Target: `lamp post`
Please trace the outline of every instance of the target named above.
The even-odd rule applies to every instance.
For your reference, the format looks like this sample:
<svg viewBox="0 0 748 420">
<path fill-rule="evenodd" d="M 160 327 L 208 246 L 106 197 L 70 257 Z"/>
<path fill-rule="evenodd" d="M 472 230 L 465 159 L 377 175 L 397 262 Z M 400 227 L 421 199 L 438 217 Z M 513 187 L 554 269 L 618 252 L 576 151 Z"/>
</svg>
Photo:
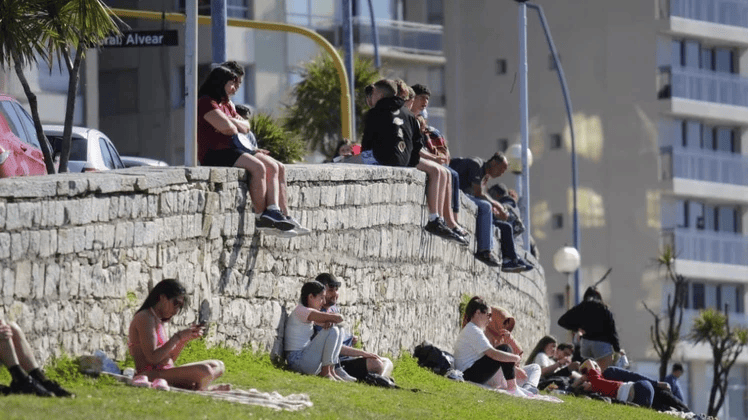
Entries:
<svg viewBox="0 0 748 420">
<path fill-rule="evenodd" d="M 519 197 L 519 201 L 520 215 L 525 226 L 525 229 L 522 235 L 523 241 L 526 251 L 530 252 L 530 245 L 529 236 L 530 228 L 529 205 L 529 194 L 527 193 L 529 188 L 527 180 L 529 169 L 532 165 L 533 161 L 532 153 L 529 148 L 526 148 L 526 166 L 528 170 L 523 170 L 523 149 L 521 144 L 514 144 L 507 149 L 506 155 L 509 162 L 509 169 L 516 175 L 515 182 L 515 188 Z"/>
<path fill-rule="evenodd" d="M 571 308 L 572 273 L 576 272 L 580 266 L 581 262 L 580 254 L 576 248 L 565 245 L 556 252 L 553 257 L 553 263 L 555 270 L 561 273 L 566 274 L 567 278 L 566 289 L 566 302 L 567 310 Z"/>
</svg>

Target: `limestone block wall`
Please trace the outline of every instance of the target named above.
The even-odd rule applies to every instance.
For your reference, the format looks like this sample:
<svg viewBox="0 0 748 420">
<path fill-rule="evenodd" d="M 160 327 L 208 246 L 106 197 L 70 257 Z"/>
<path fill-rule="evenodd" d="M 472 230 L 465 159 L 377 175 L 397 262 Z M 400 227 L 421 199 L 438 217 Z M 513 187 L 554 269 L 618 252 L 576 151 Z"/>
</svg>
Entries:
<svg viewBox="0 0 748 420">
<path fill-rule="evenodd" d="M 64 352 L 72 355 L 89 354 L 100 348 L 117 359 L 125 358 L 128 324 L 152 285 L 165 278 L 176 278 L 186 285 L 191 297 L 185 311 L 175 319 L 171 331 L 195 321 L 200 301 L 209 299 L 214 317 L 208 336 L 209 343 L 278 351 L 285 318 L 298 300 L 302 283 L 325 271 L 338 275 L 344 283 L 340 301 L 347 326 L 360 336 L 367 350 L 397 355 L 426 340 L 449 350 L 459 330 L 458 306 L 462 296 L 478 294 L 511 310 L 519 321 L 515 333 L 527 350 L 549 329 L 545 279 L 538 262 L 528 257 L 539 268 L 524 274 L 506 274 L 474 260 L 474 238 L 468 248 L 426 233 L 425 175 L 412 169 L 342 165 L 288 165 L 287 170 L 290 213 L 313 231 L 311 235 L 288 239 L 256 232 L 244 172 L 240 169 L 191 167 L 142 168 L 100 173 L 0 179 L 0 317 L 20 323 L 43 362 Z M 463 197 L 460 223 L 474 234 L 474 204 Z"/>
</svg>

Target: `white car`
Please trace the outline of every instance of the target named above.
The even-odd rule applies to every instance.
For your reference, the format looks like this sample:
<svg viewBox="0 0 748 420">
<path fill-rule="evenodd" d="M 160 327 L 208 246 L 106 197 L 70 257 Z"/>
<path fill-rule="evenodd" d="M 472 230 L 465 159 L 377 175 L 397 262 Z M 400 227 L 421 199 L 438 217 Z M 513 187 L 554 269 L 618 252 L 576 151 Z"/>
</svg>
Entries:
<svg viewBox="0 0 748 420">
<path fill-rule="evenodd" d="M 120 157 L 126 168 L 144 166 L 162 167 L 169 166 L 165 161 L 150 158 L 135 156 L 120 156 Z"/>
<path fill-rule="evenodd" d="M 117 150 L 109 138 L 103 133 L 95 129 L 74 126 L 72 129 L 71 146 L 68 167 L 69 172 L 105 171 L 125 168 Z M 61 149 L 64 126 L 60 125 L 43 125 L 44 132 L 51 144 L 55 155 L 59 154 Z"/>
</svg>

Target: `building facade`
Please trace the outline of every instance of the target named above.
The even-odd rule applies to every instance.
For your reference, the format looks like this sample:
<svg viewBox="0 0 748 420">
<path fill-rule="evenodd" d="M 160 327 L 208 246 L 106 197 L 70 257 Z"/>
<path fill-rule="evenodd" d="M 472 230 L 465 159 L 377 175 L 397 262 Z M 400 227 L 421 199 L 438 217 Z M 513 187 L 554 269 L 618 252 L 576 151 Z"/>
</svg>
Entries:
<svg viewBox="0 0 748 420">
<path fill-rule="evenodd" d="M 748 1 L 728 0 L 633 0 L 629 1 L 539 0 L 551 28 L 571 94 L 579 176 L 578 201 L 581 236 L 581 292 L 599 279 L 612 266 L 612 274 L 598 287 L 615 315 L 622 344 L 637 371 L 657 377 L 658 362 L 649 338 L 653 320 L 643 303 L 657 311 L 665 306 L 669 289 L 654 259 L 664 244 L 675 245 L 677 271 L 688 279 L 688 301 L 682 333 L 688 332 L 699 309 L 728 307 L 732 324 L 748 325 L 745 308 L 748 261 L 746 232 L 748 197 L 748 54 Z M 518 42 L 518 5 L 514 2 L 474 1 L 468 9 L 457 0 L 445 1 L 445 30 L 447 65 L 448 122 L 453 155 L 486 157 L 519 141 Z M 567 307 L 565 297 L 566 275 L 553 271 L 552 255 L 565 244 L 572 244 L 570 130 L 555 68 L 536 12 L 528 9 L 528 42 L 530 147 L 535 159 L 530 171 L 530 208 L 532 233 L 541 251 L 540 261 L 546 269 L 551 313 L 550 332 L 564 342 L 570 335 L 555 324 Z M 684 363 L 687 372 L 680 380 L 690 407 L 697 412 L 706 412 L 712 375 L 711 349 L 684 341 L 672 361 Z M 719 418 L 746 419 L 746 355 L 742 355 L 731 373 L 728 397 Z M 511 173 L 502 182 L 514 186 Z"/>
</svg>

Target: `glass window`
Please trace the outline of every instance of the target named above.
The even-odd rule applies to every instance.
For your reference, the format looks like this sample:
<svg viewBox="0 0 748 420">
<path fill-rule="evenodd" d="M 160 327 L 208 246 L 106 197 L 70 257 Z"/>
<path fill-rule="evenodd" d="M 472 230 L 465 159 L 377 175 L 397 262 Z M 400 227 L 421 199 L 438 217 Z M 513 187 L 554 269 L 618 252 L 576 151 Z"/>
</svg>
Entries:
<svg viewBox="0 0 748 420">
<path fill-rule="evenodd" d="M 446 105 L 445 86 L 444 67 L 439 66 L 437 67 L 429 67 L 428 72 L 428 85 L 431 91 L 430 100 L 430 106 L 437 107 L 443 107 Z"/>
<path fill-rule="evenodd" d="M 702 69 L 713 70 L 714 68 L 714 50 L 705 48 L 701 50 L 701 59 L 700 66 Z"/>
<path fill-rule="evenodd" d="M 98 141 L 102 159 L 103 159 L 105 166 L 110 169 L 115 169 L 115 165 L 109 149 L 106 143 L 107 143 L 105 139 L 100 137 Z"/>
<path fill-rule="evenodd" d="M 33 121 L 31 116 L 17 103 L 11 102 L 12 106 L 15 110 L 18 115 L 20 121 L 26 134 L 23 140 L 36 148 L 41 149 L 41 148 Z"/>
<path fill-rule="evenodd" d="M 684 228 L 689 227 L 689 200 L 678 200 L 678 204 L 677 207 L 681 210 L 678 212 L 677 227 Z"/>
<path fill-rule="evenodd" d="M 722 232 L 726 232 L 737 233 L 737 212 L 735 208 L 731 207 L 719 207 L 718 220 L 718 230 Z"/>
<path fill-rule="evenodd" d="M 701 144 L 701 148 L 709 150 L 713 149 L 714 143 L 715 134 L 716 128 L 707 126 L 703 126 L 702 133 Z"/>
<path fill-rule="evenodd" d="M 692 309 L 705 309 L 705 292 L 703 283 L 693 283 L 691 288 L 692 292 L 692 300 L 691 298 L 692 306 L 691 304 Z"/>
<path fill-rule="evenodd" d="M 705 209 L 705 204 L 698 202 L 690 201 L 689 211 L 692 219 L 689 222 L 699 230 L 703 230 L 705 227 L 705 215 L 704 217 Z"/>
<path fill-rule="evenodd" d="M 730 128 L 716 128 L 716 140 L 714 149 L 724 152 L 732 153 L 736 150 L 734 146 L 735 140 L 734 131 Z"/>
<path fill-rule="evenodd" d="M 9 127 L 13 133 L 18 138 L 23 140 L 23 130 L 22 125 L 19 118 L 17 114 L 13 108 L 11 101 L 3 101 L 0 102 L 5 119 L 7 122 Z"/>
<path fill-rule="evenodd" d="M 675 66 L 681 66 L 681 67 L 685 65 L 683 54 L 683 42 L 679 40 L 674 40 L 671 45 L 671 49 L 672 65 Z"/>
<path fill-rule="evenodd" d="M 112 141 L 106 141 L 107 148 L 112 159 L 114 166 L 115 169 L 120 169 L 125 167 L 125 166 L 121 160 L 119 154 L 117 150 L 111 142 Z"/>
<path fill-rule="evenodd" d="M 696 121 L 690 121 L 686 121 L 684 134 L 685 134 L 683 145 L 683 147 L 689 147 L 694 148 L 701 144 L 701 132 L 702 128 L 700 123 Z"/>
<path fill-rule="evenodd" d="M 718 300 L 718 285 L 706 284 L 704 287 L 704 304 L 706 308 L 720 308 L 720 303 Z"/>
<path fill-rule="evenodd" d="M 443 13 L 443 0 L 427 0 L 427 23 L 434 24 L 443 25 L 444 18 Z"/>
<path fill-rule="evenodd" d="M 735 73 L 736 71 L 734 64 L 734 53 L 731 49 L 723 48 L 715 48 L 715 57 L 714 70 L 718 72 L 731 73 Z"/>
<path fill-rule="evenodd" d="M 699 42 L 695 41 L 688 40 L 684 42 L 684 58 L 683 62 L 685 67 L 692 68 L 700 68 L 700 52 L 701 50 Z"/>
<path fill-rule="evenodd" d="M 234 18 L 249 19 L 253 19 L 253 9 L 251 0 L 227 0 L 226 4 L 227 12 L 227 17 Z"/>
</svg>

